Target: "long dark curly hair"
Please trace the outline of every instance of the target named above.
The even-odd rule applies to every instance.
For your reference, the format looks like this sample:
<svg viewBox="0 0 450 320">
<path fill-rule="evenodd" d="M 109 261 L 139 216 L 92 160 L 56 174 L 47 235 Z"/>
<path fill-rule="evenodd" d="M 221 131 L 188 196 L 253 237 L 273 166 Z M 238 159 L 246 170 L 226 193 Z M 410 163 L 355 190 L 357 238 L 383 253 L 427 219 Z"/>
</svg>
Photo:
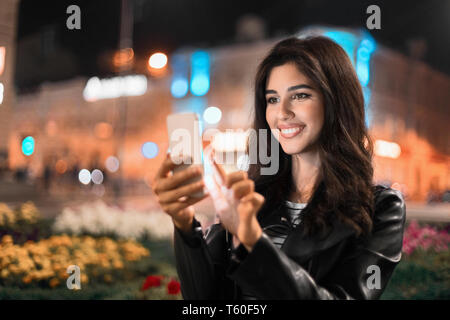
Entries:
<svg viewBox="0 0 450 320">
<path fill-rule="evenodd" d="M 293 62 L 300 72 L 310 79 L 321 92 L 324 98 L 324 124 L 318 140 L 318 144 L 321 166 L 312 197 L 303 211 L 303 224 L 308 235 L 328 231 L 334 217 L 356 229 L 357 236 L 371 234 L 374 205 L 374 191 L 372 158 L 373 154 L 373 143 L 369 135 L 365 122 L 364 100 L 362 90 L 354 69 L 349 58 L 343 49 L 329 38 L 320 36 L 301 39 L 293 37 L 281 41 L 275 45 L 259 65 L 255 79 L 255 104 L 253 130 L 266 129 L 266 143 L 260 139 L 258 133 L 256 140 L 248 143 L 256 143 L 258 147 L 267 150 L 267 155 L 271 154 L 270 138 L 272 134 L 266 119 L 266 99 L 265 94 L 267 81 L 272 68 Z M 261 175 L 260 169 L 266 165 L 257 160 L 257 164 L 250 164 L 249 175 L 255 182 L 255 190 L 265 196 L 266 200 L 257 217 L 260 222 L 269 214 L 276 212 L 287 214 L 284 202 L 295 188 L 292 177 L 292 164 L 291 155 L 286 154 L 279 145 L 279 169 L 275 175 Z M 285 210 L 276 209 L 285 207 Z"/>
</svg>

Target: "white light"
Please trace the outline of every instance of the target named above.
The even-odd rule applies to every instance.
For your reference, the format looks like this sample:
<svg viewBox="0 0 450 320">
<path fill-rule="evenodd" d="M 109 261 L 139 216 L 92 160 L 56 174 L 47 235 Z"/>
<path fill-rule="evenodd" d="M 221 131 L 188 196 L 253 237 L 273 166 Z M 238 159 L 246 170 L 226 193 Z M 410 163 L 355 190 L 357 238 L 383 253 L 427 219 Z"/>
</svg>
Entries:
<svg viewBox="0 0 450 320">
<path fill-rule="evenodd" d="M 101 99 L 116 98 L 122 96 L 136 96 L 143 95 L 147 90 L 147 77 L 143 75 L 129 75 L 131 76 L 120 77 L 116 77 L 108 79 L 100 79 L 97 77 L 93 77 L 89 79 L 83 92 L 84 99 L 87 101 L 95 101 Z"/>
<path fill-rule="evenodd" d="M 97 184 L 101 184 L 103 181 L 103 173 L 98 169 L 94 169 L 91 174 L 91 178 L 94 183 Z"/>
<path fill-rule="evenodd" d="M 111 172 L 116 172 L 119 168 L 119 161 L 115 156 L 111 156 L 109 157 L 108 157 L 105 163 L 106 168 Z"/>
<path fill-rule="evenodd" d="M 210 124 L 215 124 L 219 122 L 222 116 L 222 113 L 220 109 L 216 107 L 211 106 L 206 109 L 203 114 L 203 117 L 206 122 Z"/>
<path fill-rule="evenodd" d="M 1 82 L 0 85 L 0 103 L 1 105 L 3 101 L 4 91 L 4 86 Z"/>
<path fill-rule="evenodd" d="M 375 154 L 382 157 L 386 157 L 395 159 L 399 157 L 401 153 L 401 149 L 399 145 L 397 143 L 385 141 L 383 140 L 376 140 L 375 143 L 374 148 Z"/>
<path fill-rule="evenodd" d="M 160 52 L 154 54 L 150 57 L 149 62 L 150 67 L 157 69 L 161 69 L 162 68 L 166 65 L 168 60 L 166 55 Z"/>
<path fill-rule="evenodd" d="M 90 170 L 85 169 L 81 169 L 78 176 L 80 182 L 86 185 L 90 183 L 91 179 L 91 175 L 89 171 Z"/>
</svg>

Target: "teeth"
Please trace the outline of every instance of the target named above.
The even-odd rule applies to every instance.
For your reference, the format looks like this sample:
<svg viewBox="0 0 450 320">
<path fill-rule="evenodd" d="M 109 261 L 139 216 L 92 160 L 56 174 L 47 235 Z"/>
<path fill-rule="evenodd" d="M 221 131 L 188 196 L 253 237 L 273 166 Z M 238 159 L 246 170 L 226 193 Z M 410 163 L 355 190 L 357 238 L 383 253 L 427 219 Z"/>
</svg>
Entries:
<svg viewBox="0 0 450 320">
<path fill-rule="evenodd" d="M 296 127 L 298 128 L 281 129 L 281 132 L 284 134 L 289 134 L 294 133 L 300 131 L 300 128 Z"/>
</svg>

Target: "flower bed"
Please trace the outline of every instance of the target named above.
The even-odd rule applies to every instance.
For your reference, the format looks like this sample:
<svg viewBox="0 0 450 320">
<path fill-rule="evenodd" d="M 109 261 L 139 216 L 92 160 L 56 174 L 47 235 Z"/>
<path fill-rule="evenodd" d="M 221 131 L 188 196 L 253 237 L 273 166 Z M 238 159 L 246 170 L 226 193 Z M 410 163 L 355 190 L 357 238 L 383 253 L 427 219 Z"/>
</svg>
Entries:
<svg viewBox="0 0 450 320">
<path fill-rule="evenodd" d="M 427 224 L 421 225 L 416 221 L 411 221 L 405 230 L 403 245 L 403 257 L 393 274 L 381 299 L 450 299 L 450 253 L 449 246 L 450 242 L 449 225 L 443 225 L 431 226 Z"/>
<path fill-rule="evenodd" d="M 6 235 L 1 239 L 0 248 L 0 284 L 5 285 L 13 285 L 23 287 L 30 285 L 36 285 L 53 288 L 61 285 L 65 286 L 68 277 L 67 268 L 71 265 L 77 265 L 81 271 L 81 283 L 86 283 L 92 278 L 97 281 L 112 282 L 122 270 L 128 265 L 150 255 L 149 251 L 141 245 L 133 241 L 116 241 L 106 238 L 95 239 L 87 236 L 81 237 L 55 236 L 36 242 L 29 241 L 22 245 L 14 244 L 12 236 Z"/>
</svg>

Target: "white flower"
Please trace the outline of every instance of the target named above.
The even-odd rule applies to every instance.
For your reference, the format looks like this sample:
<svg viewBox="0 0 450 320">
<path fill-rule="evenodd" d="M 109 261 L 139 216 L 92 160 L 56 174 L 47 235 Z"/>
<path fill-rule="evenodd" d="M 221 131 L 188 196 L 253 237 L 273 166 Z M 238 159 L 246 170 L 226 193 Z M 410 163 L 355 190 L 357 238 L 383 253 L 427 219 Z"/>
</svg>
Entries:
<svg viewBox="0 0 450 320">
<path fill-rule="evenodd" d="M 56 232 L 63 233 L 63 232 L 77 235 L 84 232 L 94 235 L 112 234 L 121 238 L 136 239 L 146 234 L 155 239 L 171 239 L 173 235 L 173 224 L 169 215 L 160 210 L 154 210 L 147 212 L 138 211 L 133 209 L 128 209 L 124 210 L 114 206 L 109 206 L 100 200 L 82 205 L 76 209 L 68 208 L 64 208 L 62 212 L 56 219 L 53 227 Z M 203 227 L 207 223 L 208 219 L 200 214 L 195 217 L 200 221 Z"/>
</svg>

